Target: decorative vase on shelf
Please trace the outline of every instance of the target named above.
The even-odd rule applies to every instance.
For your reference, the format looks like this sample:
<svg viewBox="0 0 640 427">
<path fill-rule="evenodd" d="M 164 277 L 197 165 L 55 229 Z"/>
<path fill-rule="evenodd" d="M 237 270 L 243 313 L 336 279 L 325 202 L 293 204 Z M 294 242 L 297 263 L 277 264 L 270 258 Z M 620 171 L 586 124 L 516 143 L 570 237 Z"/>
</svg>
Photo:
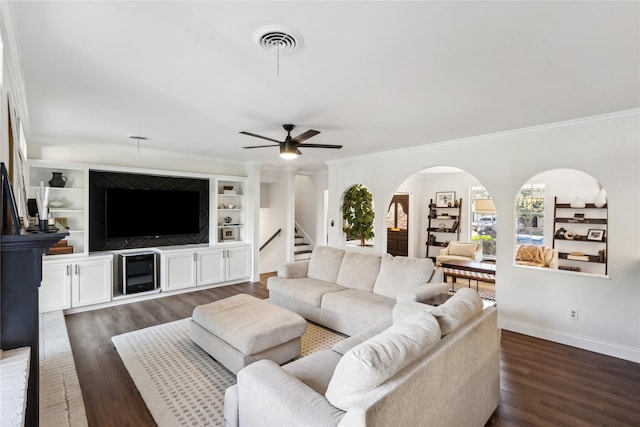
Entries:
<svg viewBox="0 0 640 427">
<path fill-rule="evenodd" d="M 577 197 L 570 203 L 570 207 L 573 208 L 583 208 L 586 206 L 585 202 L 578 197 Z"/>
<path fill-rule="evenodd" d="M 62 174 L 62 172 L 52 172 L 53 177 L 52 178 L 48 183 L 49 183 L 50 187 L 56 187 L 60 188 L 65 187 L 65 186 L 67 182 L 67 177 Z"/>
<path fill-rule="evenodd" d="M 607 203 L 606 193 L 604 189 L 600 189 L 596 196 L 594 200 L 594 205 L 599 208 L 600 208 L 604 207 Z"/>
</svg>

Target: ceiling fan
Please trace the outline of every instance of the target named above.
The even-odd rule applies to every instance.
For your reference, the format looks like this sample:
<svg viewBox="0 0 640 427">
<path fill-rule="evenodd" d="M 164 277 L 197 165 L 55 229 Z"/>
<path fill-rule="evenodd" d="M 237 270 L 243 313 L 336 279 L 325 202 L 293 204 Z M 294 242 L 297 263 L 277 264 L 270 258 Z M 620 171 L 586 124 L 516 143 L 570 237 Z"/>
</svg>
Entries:
<svg viewBox="0 0 640 427">
<path fill-rule="evenodd" d="M 342 148 L 342 145 L 320 144 L 313 144 L 302 142 L 320 133 L 319 131 L 313 130 L 309 130 L 295 137 L 291 137 L 291 131 L 296 127 L 292 124 L 283 124 L 283 128 L 287 131 L 287 135 L 284 141 L 280 141 L 270 138 L 248 132 L 242 131 L 239 133 L 271 141 L 277 144 L 241 147 L 247 149 L 279 146 L 280 150 L 280 156 L 285 159 L 293 159 L 302 154 L 298 147 L 311 148 L 319 148 L 338 149 Z"/>
</svg>

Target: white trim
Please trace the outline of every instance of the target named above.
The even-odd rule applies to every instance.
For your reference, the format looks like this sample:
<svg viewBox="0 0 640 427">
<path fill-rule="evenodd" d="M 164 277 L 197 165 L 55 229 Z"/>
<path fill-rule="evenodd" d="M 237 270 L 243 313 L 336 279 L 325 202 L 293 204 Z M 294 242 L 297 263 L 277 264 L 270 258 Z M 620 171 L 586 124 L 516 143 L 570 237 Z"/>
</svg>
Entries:
<svg viewBox="0 0 640 427">
<path fill-rule="evenodd" d="M 640 349 L 621 345 L 608 342 L 595 340 L 584 336 L 570 334 L 563 332 L 542 328 L 531 325 L 499 318 L 498 321 L 498 326 L 503 329 L 514 332 L 567 345 L 578 348 L 619 358 L 635 362 L 640 364 Z"/>
<path fill-rule="evenodd" d="M 387 155 L 390 153 L 403 153 L 408 154 L 421 151 L 428 147 L 436 147 L 444 145 L 473 143 L 487 139 L 544 132 L 560 128 L 566 128 L 598 122 L 624 118 L 640 115 L 640 108 L 632 109 L 598 115 L 579 118 L 533 126 L 502 131 L 486 134 L 443 141 L 438 141 L 415 146 L 356 156 L 328 161 L 324 162 L 329 166 L 338 165 L 345 163 L 349 163 L 356 159 L 378 158 L 382 155 Z"/>
</svg>

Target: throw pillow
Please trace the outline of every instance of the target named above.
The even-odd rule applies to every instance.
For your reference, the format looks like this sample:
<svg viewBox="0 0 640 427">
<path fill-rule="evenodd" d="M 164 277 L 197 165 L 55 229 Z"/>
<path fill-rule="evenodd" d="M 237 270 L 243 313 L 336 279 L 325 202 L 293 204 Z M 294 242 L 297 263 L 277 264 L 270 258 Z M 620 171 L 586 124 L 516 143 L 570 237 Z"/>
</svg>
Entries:
<svg viewBox="0 0 640 427">
<path fill-rule="evenodd" d="M 338 285 L 354 289 L 367 291 L 371 292 L 373 288 L 380 269 L 381 257 L 377 255 L 373 255 L 355 252 L 346 252 L 343 258 L 336 282 Z"/>
<path fill-rule="evenodd" d="M 516 255 L 516 260 L 521 264 L 544 267 L 545 263 L 544 247 L 537 246 L 533 245 L 519 245 Z"/>
<path fill-rule="evenodd" d="M 347 411 L 365 395 L 425 353 L 439 341 L 441 332 L 437 322 L 432 315 L 426 312 L 422 312 L 411 316 L 360 344 L 345 353 L 336 366 L 325 395 L 328 401 L 334 406 L 342 410 Z"/>
<path fill-rule="evenodd" d="M 313 250 L 309 263 L 307 277 L 319 280 L 335 283 L 337 278 L 344 254 L 344 251 L 340 249 L 324 246 L 316 246 Z"/>
<path fill-rule="evenodd" d="M 475 290 L 468 288 L 462 288 L 455 293 L 450 299 L 443 304 L 433 309 L 430 313 L 438 320 L 443 337 L 456 329 L 461 325 L 479 313 L 483 311 L 483 303 L 481 298 Z"/>
<path fill-rule="evenodd" d="M 373 292 L 387 297 L 395 299 L 399 292 L 411 292 L 411 289 L 430 281 L 434 271 L 433 261 L 429 258 L 415 258 L 398 256 L 394 257 L 385 253 L 382 257 L 380 271 L 374 285 Z"/>
<path fill-rule="evenodd" d="M 449 249 L 448 251 L 449 255 L 463 256 L 471 258 L 477 249 L 477 243 L 471 243 L 451 242 L 449 245 Z"/>
</svg>

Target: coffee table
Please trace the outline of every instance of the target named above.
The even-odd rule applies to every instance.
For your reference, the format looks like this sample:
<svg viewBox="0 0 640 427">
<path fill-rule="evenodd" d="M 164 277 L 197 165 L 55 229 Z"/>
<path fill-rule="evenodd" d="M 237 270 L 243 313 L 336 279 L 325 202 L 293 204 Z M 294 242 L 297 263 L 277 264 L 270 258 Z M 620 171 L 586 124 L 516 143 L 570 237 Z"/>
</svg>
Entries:
<svg viewBox="0 0 640 427">
<path fill-rule="evenodd" d="M 452 277 L 453 284 L 455 284 L 457 278 L 469 279 L 469 288 L 471 284 L 471 280 L 476 280 L 476 290 L 478 290 L 478 281 L 482 281 L 488 283 L 495 283 L 495 277 L 496 265 L 494 264 L 469 261 L 455 260 L 441 262 L 445 283 L 448 276 Z"/>
</svg>

